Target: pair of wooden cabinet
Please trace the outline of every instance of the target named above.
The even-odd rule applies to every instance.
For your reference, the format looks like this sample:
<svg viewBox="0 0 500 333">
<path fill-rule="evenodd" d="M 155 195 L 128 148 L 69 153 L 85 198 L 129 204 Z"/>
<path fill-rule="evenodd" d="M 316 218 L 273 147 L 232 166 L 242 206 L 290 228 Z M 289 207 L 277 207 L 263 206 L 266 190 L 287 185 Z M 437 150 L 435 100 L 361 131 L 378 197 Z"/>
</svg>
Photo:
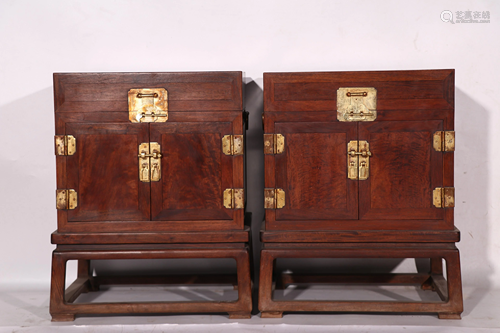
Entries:
<svg viewBox="0 0 500 333">
<path fill-rule="evenodd" d="M 453 246 L 460 236 L 453 223 L 454 70 L 430 71 L 303 73 L 265 73 L 264 81 L 265 226 L 261 234 L 262 247 L 260 269 L 259 306 L 263 317 L 280 317 L 284 311 L 376 311 L 437 312 L 441 318 L 459 318 L 462 304 L 458 250 Z M 54 74 L 56 138 L 58 230 L 52 234 L 52 242 L 58 245 L 53 255 L 50 311 L 54 320 L 73 320 L 76 313 L 228 312 L 231 318 L 248 318 L 252 307 L 250 226 L 245 224 L 245 138 L 246 114 L 243 110 L 242 72 L 200 72 L 194 73 L 100 73 Z M 81 293 L 97 290 L 100 285 L 130 283 L 131 278 L 93 276 L 89 261 L 104 259 L 149 259 L 154 258 L 234 258 L 238 276 L 230 280 L 238 290 L 238 300 L 233 302 L 74 303 Z M 273 286 L 305 282 L 340 282 L 346 276 L 277 276 L 273 269 L 277 258 L 431 258 L 430 273 L 404 276 L 394 274 L 383 277 L 357 276 L 356 281 L 394 283 L 420 283 L 423 288 L 436 290 L 443 300 L 435 303 L 278 301 L 273 299 Z M 78 260 L 78 278 L 68 289 L 64 286 L 67 260 Z M 135 278 L 134 283 L 169 283 L 172 277 L 154 278 Z M 446 259 L 448 280 L 442 276 L 442 259 Z"/>
</svg>

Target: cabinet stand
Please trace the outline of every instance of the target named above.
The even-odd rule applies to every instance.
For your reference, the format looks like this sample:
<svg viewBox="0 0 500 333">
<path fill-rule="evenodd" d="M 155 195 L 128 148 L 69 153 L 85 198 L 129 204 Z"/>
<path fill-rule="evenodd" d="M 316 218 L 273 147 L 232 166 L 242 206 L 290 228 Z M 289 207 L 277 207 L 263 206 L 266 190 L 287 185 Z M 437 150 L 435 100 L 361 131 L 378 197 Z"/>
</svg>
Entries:
<svg viewBox="0 0 500 333">
<path fill-rule="evenodd" d="M 453 243 L 432 243 L 428 244 L 408 243 L 301 243 L 264 243 L 261 255 L 259 299 L 259 306 L 262 318 L 280 318 L 284 312 L 312 311 L 319 312 L 436 312 L 440 319 L 460 319 L 460 314 L 463 310 L 459 252 Z M 441 302 L 361 301 L 277 301 L 272 299 L 273 289 L 283 288 L 287 285 L 296 283 L 361 284 L 405 284 L 420 285 L 422 289 L 436 291 L 440 298 Z M 431 270 L 426 274 L 377 274 L 355 275 L 300 275 L 284 274 L 273 279 L 273 272 L 276 258 L 431 258 Z M 447 280 L 443 275 L 442 259 L 446 261 Z"/>
<path fill-rule="evenodd" d="M 247 245 L 243 243 L 233 243 L 231 244 L 200 244 L 188 245 L 184 244 L 119 246 L 120 245 L 62 245 L 57 247 L 52 256 L 52 275 L 50 305 L 50 312 L 52 316 L 52 321 L 73 321 L 76 314 L 122 314 L 145 313 L 204 313 L 227 312 L 231 319 L 250 318 L 252 307 L 249 251 Z M 168 283 L 183 284 L 222 283 L 232 283 L 238 291 L 238 300 L 233 302 L 149 302 L 105 303 L 72 303 L 83 293 L 99 290 L 99 285 L 112 284 L 170 284 Z M 89 271 L 90 265 L 90 260 L 117 259 L 180 259 L 182 258 L 200 259 L 205 258 L 231 258 L 236 261 L 237 271 L 237 276 L 178 276 L 162 277 L 155 276 L 133 277 L 106 277 L 92 276 Z M 65 291 L 66 262 L 69 260 L 78 260 L 78 277 Z"/>
</svg>

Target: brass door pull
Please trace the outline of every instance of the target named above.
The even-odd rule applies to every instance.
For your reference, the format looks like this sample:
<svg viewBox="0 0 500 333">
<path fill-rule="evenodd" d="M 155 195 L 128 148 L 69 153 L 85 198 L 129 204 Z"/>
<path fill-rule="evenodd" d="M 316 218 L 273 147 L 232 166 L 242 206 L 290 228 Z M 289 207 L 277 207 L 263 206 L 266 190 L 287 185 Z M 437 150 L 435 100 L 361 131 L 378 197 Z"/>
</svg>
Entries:
<svg viewBox="0 0 500 333">
<path fill-rule="evenodd" d="M 361 96 L 365 97 L 367 96 L 367 92 L 347 92 L 346 95 L 347 96 L 349 97 L 354 96 L 352 97 L 357 96 Z"/>
<path fill-rule="evenodd" d="M 138 155 L 139 158 L 143 158 L 144 159 L 148 157 L 159 158 L 163 157 L 161 153 L 156 153 L 156 152 L 152 154 L 148 154 L 142 153 Z"/>
<path fill-rule="evenodd" d="M 348 154 L 351 156 L 353 156 L 360 155 L 364 157 L 371 156 L 372 156 L 371 152 L 370 151 L 366 151 L 358 152 L 352 150 L 351 152 L 350 150 Z"/>
<path fill-rule="evenodd" d="M 158 97 L 158 93 L 138 93 L 136 97 L 139 98 L 151 97 L 156 98 Z"/>
</svg>

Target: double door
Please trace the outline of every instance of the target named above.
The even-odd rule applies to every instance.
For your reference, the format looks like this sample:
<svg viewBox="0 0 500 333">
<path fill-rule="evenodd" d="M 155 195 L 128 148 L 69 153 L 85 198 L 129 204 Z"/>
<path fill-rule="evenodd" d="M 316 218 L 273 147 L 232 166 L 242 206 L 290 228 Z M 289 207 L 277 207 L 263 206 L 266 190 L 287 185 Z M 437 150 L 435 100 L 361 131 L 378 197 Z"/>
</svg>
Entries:
<svg viewBox="0 0 500 333">
<path fill-rule="evenodd" d="M 436 189 L 452 185 L 453 179 L 452 153 L 436 150 L 434 137 L 443 131 L 453 129 L 453 108 L 443 97 L 443 79 L 450 75 L 450 71 L 436 71 L 437 75 L 429 71 L 411 72 L 281 73 L 265 74 L 265 100 L 264 133 L 282 137 L 281 148 L 265 155 L 265 188 L 282 190 L 282 203 L 266 211 L 266 230 L 449 230 L 453 228 L 452 208 L 437 207 L 435 201 Z M 370 87 L 378 91 L 378 104 L 375 119 L 359 121 L 339 121 L 340 116 L 336 109 L 337 91 L 351 86 Z"/>
<path fill-rule="evenodd" d="M 71 122 L 66 124 L 66 133 L 75 137 L 77 147 L 74 155 L 62 157 L 66 160 L 66 186 L 77 191 L 78 203 L 75 209 L 65 211 L 69 229 L 92 226 L 100 230 L 138 230 L 153 221 L 155 230 L 166 227 L 170 230 L 236 229 L 242 227 L 242 210 L 227 209 L 223 204 L 223 190 L 237 187 L 242 188 L 242 156 L 227 156 L 222 151 L 222 137 L 233 134 L 233 126 L 241 125 L 241 113 L 219 117 L 213 116 L 210 122 L 173 122 L 153 124 L 141 123 L 89 123 Z M 143 145 L 151 145 L 145 157 L 140 156 Z M 154 146 L 158 154 L 154 162 L 150 161 Z"/>
</svg>

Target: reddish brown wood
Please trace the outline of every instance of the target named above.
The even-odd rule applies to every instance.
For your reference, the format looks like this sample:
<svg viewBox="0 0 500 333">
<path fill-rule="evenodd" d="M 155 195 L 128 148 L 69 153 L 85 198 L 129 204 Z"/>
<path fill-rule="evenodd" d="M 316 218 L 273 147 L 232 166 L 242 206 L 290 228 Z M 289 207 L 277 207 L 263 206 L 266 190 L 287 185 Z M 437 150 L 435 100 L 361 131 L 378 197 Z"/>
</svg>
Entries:
<svg viewBox="0 0 500 333">
<path fill-rule="evenodd" d="M 309 249 L 295 248 L 294 243 L 289 243 L 288 248 L 284 247 L 279 249 L 264 249 L 261 253 L 261 264 L 259 294 L 259 309 L 266 316 L 271 312 L 279 316 L 279 312 L 321 311 L 338 312 L 433 312 L 441 314 L 451 313 L 458 315 L 463 311 L 458 251 L 456 248 L 443 247 L 420 244 L 411 248 L 403 244 L 385 246 L 381 244 L 375 248 L 361 245 L 346 247 L 333 247 Z M 442 256 L 453 270 L 448 276 L 446 301 L 439 302 L 356 301 L 277 301 L 272 299 L 272 283 L 273 279 L 272 272 L 273 261 L 278 258 L 428 258 L 433 257 L 437 255 Z M 366 280 L 371 283 L 379 283 L 381 278 L 366 276 Z M 415 281 L 409 281 L 418 283 L 423 280 L 421 276 Z M 332 282 L 336 282 L 334 278 Z"/>
<path fill-rule="evenodd" d="M 438 312 L 440 318 L 459 318 L 462 308 L 461 279 L 458 252 L 452 243 L 459 242 L 459 231 L 454 227 L 453 208 L 436 208 L 433 204 L 433 190 L 438 187 L 453 187 L 453 152 L 438 152 L 433 147 L 433 136 L 436 131 L 452 131 L 454 127 L 454 70 L 427 70 L 419 71 L 327 72 L 313 73 L 264 73 L 264 132 L 270 134 L 283 134 L 285 138 L 285 151 L 281 154 L 265 156 L 265 187 L 285 189 L 285 208 L 266 210 L 265 225 L 261 234 L 262 246 L 259 295 L 259 307 L 263 318 L 281 317 L 284 311 L 425 312 Z M 383 282 L 387 280 L 419 284 L 424 289 L 435 290 L 444 302 L 439 303 L 353 302 L 277 302 L 272 300 L 273 278 L 273 260 L 279 258 L 431 258 L 431 270 L 429 274 L 393 277 L 368 275 L 363 277 L 301 276 L 289 275 L 277 278 L 276 286 L 292 283 L 365 282 Z M 377 91 L 377 119 L 369 122 L 338 122 L 337 117 L 337 89 L 341 87 L 374 87 Z M 368 141 L 371 154 L 368 180 L 350 180 L 347 176 L 347 143 L 351 140 Z M 441 259 L 446 257 L 448 281 L 444 280 Z"/>
<path fill-rule="evenodd" d="M 296 243 L 313 242 L 353 242 L 357 243 L 362 242 L 422 242 L 426 243 L 439 242 L 457 242 L 461 239 L 459 230 L 455 228 L 452 232 L 447 230 L 442 231 L 424 230 L 426 231 L 384 230 L 366 230 L 354 231 L 350 230 L 340 231 L 323 231 L 319 233 L 315 231 L 285 231 L 275 230 L 261 231 L 261 241 L 267 243 L 273 243 L 278 242 L 285 243 L 298 242 Z"/>
<path fill-rule="evenodd" d="M 216 231 L 196 232 L 192 231 L 180 232 L 156 232 L 124 233 L 112 232 L 106 233 L 98 232 L 76 233 L 62 233 L 56 232 L 52 233 L 51 238 L 52 244 L 126 244 L 157 243 L 211 243 L 234 242 L 249 242 L 249 226 L 243 230 L 229 231 Z"/>
<path fill-rule="evenodd" d="M 164 249 L 132 251 L 126 250 L 113 250 L 102 246 L 101 250 L 95 249 L 91 251 L 60 251 L 56 249 L 53 254 L 53 262 L 50 309 L 53 321 L 66 320 L 71 320 L 75 314 L 99 314 L 136 313 L 147 313 L 192 312 L 196 313 L 209 312 L 227 312 L 231 318 L 249 318 L 252 307 L 250 268 L 248 247 L 237 248 L 233 249 L 221 248 Z M 234 302 L 180 302 L 92 303 L 83 303 L 75 304 L 70 302 L 78 297 L 77 293 L 83 289 L 82 285 L 86 283 L 83 277 L 78 278 L 74 285 L 65 298 L 64 282 L 66 271 L 66 261 L 71 260 L 124 259 L 172 259 L 174 258 L 231 258 L 236 260 L 237 270 L 238 300 Z"/>
<path fill-rule="evenodd" d="M 224 135 L 244 134 L 242 80 L 242 72 L 195 72 L 189 73 L 78 73 L 54 74 L 55 126 L 57 135 L 73 135 L 78 143 L 75 155 L 56 157 L 58 189 L 75 189 L 78 194 L 78 205 L 75 210 L 58 210 L 58 229 L 52 236 L 52 242 L 59 245 L 53 256 L 50 310 L 54 321 L 73 320 L 76 313 L 145 313 L 168 312 L 227 312 L 231 318 L 246 318 L 250 316 L 251 304 L 251 278 L 248 254 L 249 228 L 244 226 L 244 209 L 228 209 L 223 206 L 223 193 L 226 188 L 244 188 L 244 156 L 228 156 L 222 153 L 222 139 Z M 231 303 L 212 302 L 178 303 L 70 304 L 82 293 L 98 290 L 100 284 L 121 282 L 152 283 L 159 278 L 144 277 L 129 279 L 94 277 L 90 271 L 90 260 L 102 259 L 208 258 L 234 258 L 237 262 L 238 279 L 235 283 L 239 293 L 239 301 Z M 130 123 L 128 109 L 128 91 L 133 88 L 156 88 L 165 88 L 168 92 L 168 121 L 164 123 Z M 140 182 L 139 177 L 138 146 L 147 142 L 161 143 L 162 176 L 160 182 Z M 78 278 L 64 291 L 65 265 L 67 260 L 78 260 Z M 164 283 L 175 282 L 188 284 L 199 279 L 176 277 L 162 280 Z M 228 282 L 227 276 L 210 276 L 208 280 L 214 282 Z"/>
<path fill-rule="evenodd" d="M 131 89 L 140 88 L 165 88 L 169 94 L 169 110 L 176 111 L 223 110 L 242 110 L 242 72 L 187 72 L 184 73 L 54 73 L 55 101 L 56 112 L 90 112 L 123 111 L 128 110 L 127 92 Z"/>
</svg>

